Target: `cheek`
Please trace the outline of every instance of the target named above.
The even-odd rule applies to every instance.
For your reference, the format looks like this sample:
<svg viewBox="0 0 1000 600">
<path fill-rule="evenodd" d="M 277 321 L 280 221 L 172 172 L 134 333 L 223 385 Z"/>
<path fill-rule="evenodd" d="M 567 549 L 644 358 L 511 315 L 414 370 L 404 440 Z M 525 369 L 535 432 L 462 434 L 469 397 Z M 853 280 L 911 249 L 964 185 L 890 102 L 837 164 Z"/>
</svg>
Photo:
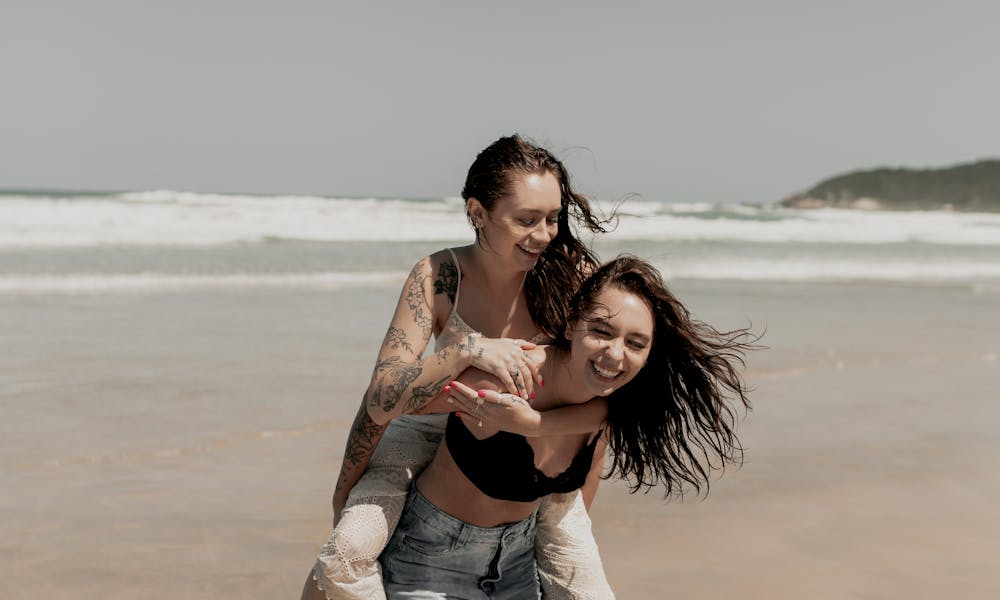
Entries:
<svg viewBox="0 0 1000 600">
<path fill-rule="evenodd" d="M 631 359 L 636 371 L 640 370 L 645 367 L 648 361 L 649 357 L 649 351 L 644 351 L 642 352 L 637 352 L 632 354 L 632 359 Z"/>
<path fill-rule="evenodd" d="M 587 353 L 591 353 L 600 349 L 602 344 L 600 340 L 594 336 L 588 335 L 584 335 L 579 343 L 581 350 Z"/>
</svg>

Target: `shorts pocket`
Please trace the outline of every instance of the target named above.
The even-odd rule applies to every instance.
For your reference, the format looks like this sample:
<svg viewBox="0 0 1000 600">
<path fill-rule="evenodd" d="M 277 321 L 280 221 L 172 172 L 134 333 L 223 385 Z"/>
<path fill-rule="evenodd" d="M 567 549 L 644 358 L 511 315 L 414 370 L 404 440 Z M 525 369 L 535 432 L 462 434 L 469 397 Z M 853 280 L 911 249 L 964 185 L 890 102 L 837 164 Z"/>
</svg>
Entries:
<svg viewBox="0 0 1000 600">
<path fill-rule="evenodd" d="M 404 519 L 400 523 L 397 531 L 398 537 L 397 542 L 400 548 L 416 552 L 425 556 L 443 556 L 455 550 L 458 545 L 458 540 L 456 536 L 434 527 L 415 515 L 404 515 Z"/>
</svg>

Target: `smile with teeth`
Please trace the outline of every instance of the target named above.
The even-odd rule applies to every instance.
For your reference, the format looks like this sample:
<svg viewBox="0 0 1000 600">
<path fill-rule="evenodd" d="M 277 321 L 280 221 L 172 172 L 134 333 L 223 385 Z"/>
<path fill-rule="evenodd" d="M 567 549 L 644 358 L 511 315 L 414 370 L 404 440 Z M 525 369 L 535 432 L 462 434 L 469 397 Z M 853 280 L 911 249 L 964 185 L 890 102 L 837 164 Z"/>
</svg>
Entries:
<svg viewBox="0 0 1000 600">
<path fill-rule="evenodd" d="M 613 379 L 622 373 L 622 370 L 610 370 L 604 369 L 600 367 L 594 362 L 592 362 L 591 365 L 595 373 L 604 378 L 609 379 Z"/>
<path fill-rule="evenodd" d="M 531 249 L 520 244 L 517 244 L 518 248 L 525 252 L 529 254 L 540 254 L 545 247 L 541 247 L 536 249 Z"/>
</svg>

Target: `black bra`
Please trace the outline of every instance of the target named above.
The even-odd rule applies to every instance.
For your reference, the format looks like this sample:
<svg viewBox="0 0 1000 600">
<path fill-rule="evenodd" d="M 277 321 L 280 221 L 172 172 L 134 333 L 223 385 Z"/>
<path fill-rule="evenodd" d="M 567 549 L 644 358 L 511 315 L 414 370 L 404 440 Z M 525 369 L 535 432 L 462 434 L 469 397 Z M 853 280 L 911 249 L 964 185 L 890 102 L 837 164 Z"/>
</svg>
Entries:
<svg viewBox="0 0 1000 600">
<path fill-rule="evenodd" d="M 488 496 L 500 500 L 530 502 L 550 494 L 570 492 L 582 487 L 590 470 L 599 434 L 579 452 L 565 471 L 553 477 L 549 477 L 535 466 L 533 449 L 522 435 L 501 431 L 483 440 L 477 439 L 453 412 L 448 418 L 445 440 L 449 452 L 464 475 L 481 491 Z"/>
</svg>

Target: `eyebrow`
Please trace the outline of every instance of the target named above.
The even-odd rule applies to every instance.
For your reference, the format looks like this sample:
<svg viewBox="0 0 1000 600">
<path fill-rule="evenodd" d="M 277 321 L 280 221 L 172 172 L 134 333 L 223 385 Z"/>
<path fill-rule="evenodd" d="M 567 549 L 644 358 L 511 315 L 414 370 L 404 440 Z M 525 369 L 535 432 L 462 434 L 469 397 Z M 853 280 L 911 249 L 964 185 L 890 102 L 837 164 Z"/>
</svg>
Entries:
<svg viewBox="0 0 1000 600">
<path fill-rule="evenodd" d="M 596 317 L 592 322 L 600 324 L 617 330 L 618 328 L 612 325 L 608 319 L 603 317 Z M 629 337 L 635 338 L 648 343 L 651 339 L 651 337 L 644 334 L 638 333 L 634 333 L 629 335 Z"/>
<path fill-rule="evenodd" d="M 554 209 L 550 211 L 546 211 L 538 209 L 530 208 L 523 208 L 519 210 L 523 213 L 542 214 L 548 214 L 555 213 L 557 214 L 563 211 L 561 207 L 558 209 Z"/>
</svg>

